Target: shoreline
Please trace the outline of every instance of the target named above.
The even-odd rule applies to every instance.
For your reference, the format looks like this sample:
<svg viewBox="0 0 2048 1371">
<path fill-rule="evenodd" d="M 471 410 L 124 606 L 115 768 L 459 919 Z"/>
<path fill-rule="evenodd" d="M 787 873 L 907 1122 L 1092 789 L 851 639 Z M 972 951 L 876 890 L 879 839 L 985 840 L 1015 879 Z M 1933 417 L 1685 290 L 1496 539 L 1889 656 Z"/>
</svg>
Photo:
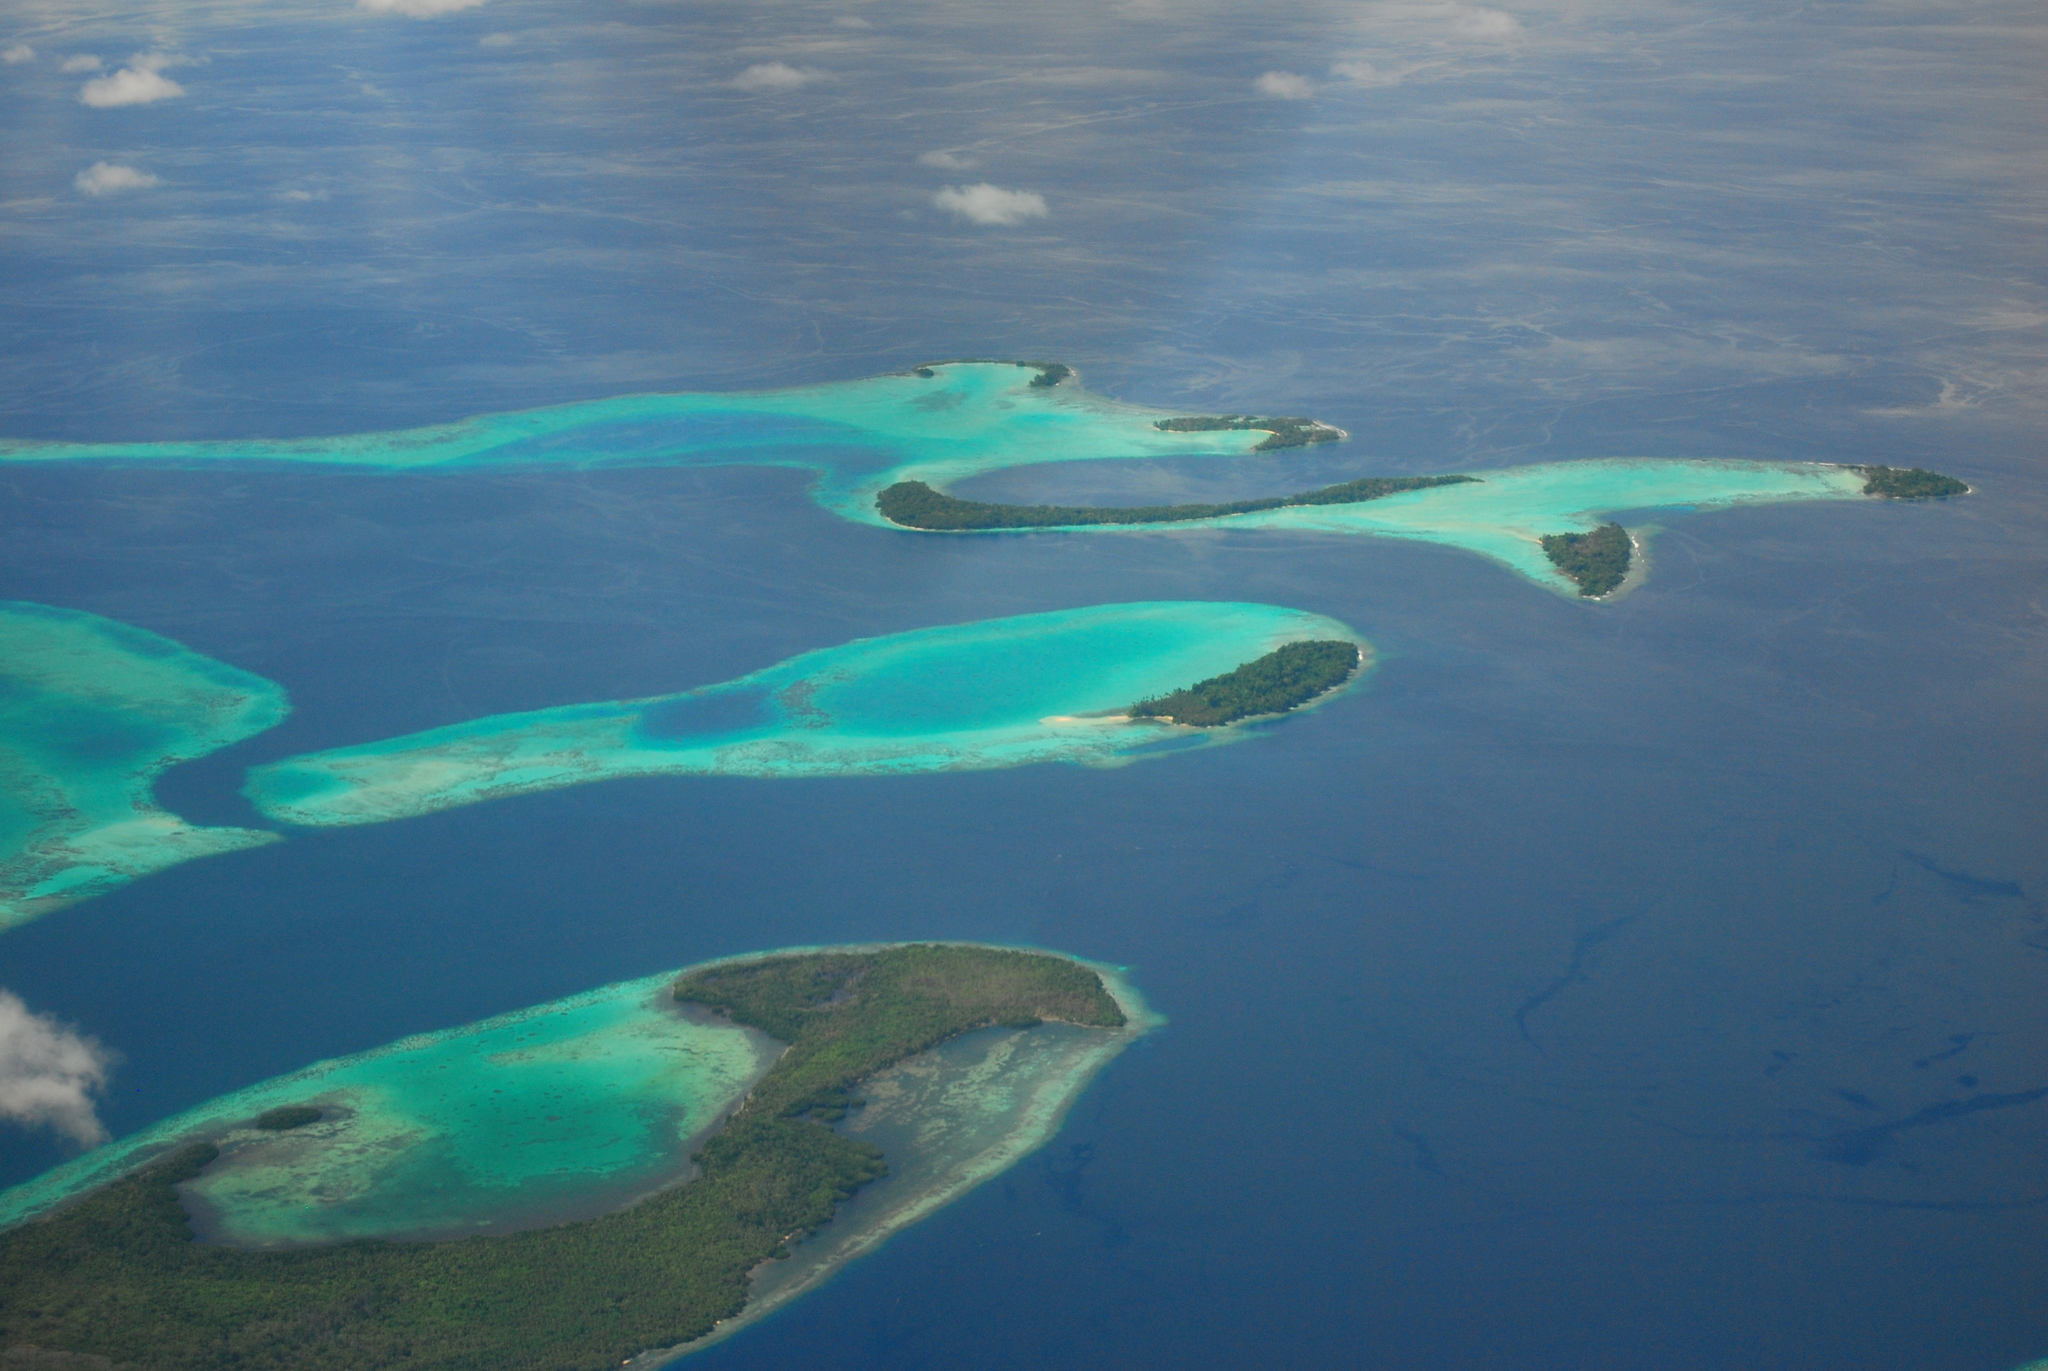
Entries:
<svg viewBox="0 0 2048 1371">
<path fill-rule="evenodd" d="M 1090 1082 L 1132 1043 L 1166 1023 L 1125 975 L 1125 968 L 1036 947 L 967 940 L 922 940 L 945 946 L 971 947 L 1060 957 L 1094 971 L 1127 1018 L 1121 1029 L 1085 1028 L 1047 1019 L 1044 1023 L 1102 1036 L 1091 1047 L 1075 1052 L 1072 1068 L 1033 1091 L 1032 1106 L 996 1146 L 980 1150 L 959 1164 L 935 1188 L 881 1201 L 875 1214 L 857 1216 L 843 1229 L 840 1215 L 805 1238 L 787 1258 L 765 1260 L 748 1273 L 750 1292 L 744 1308 L 692 1342 L 644 1351 L 623 1363 L 622 1371 L 654 1371 L 724 1341 L 829 1282 L 848 1265 L 885 1246 L 891 1238 L 1021 1162 L 1052 1139 Z M 828 951 L 872 951 L 899 943 L 789 947 L 702 964 L 729 965 L 788 955 Z M 907 1068 L 914 1069 L 973 1034 L 949 1041 L 863 1080 L 864 1087 Z M 762 1279 L 809 1257 L 808 1268 L 774 1289 L 756 1295 L 752 1290 Z M 865 1187 L 841 1207 L 856 1205 L 871 1189 Z M 870 1185 L 887 1185 L 893 1174 Z"/>
</svg>

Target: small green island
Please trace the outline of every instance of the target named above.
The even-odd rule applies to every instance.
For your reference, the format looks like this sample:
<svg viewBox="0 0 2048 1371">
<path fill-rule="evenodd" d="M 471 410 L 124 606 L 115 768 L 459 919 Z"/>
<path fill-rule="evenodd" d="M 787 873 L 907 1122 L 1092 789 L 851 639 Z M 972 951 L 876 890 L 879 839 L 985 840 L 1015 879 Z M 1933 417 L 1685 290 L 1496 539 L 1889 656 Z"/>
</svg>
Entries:
<svg viewBox="0 0 2048 1371">
<path fill-rule="evenodd" d="M 1220 503 L 1130 507 L 1015 505 L 964 500 L 933 489 L 923 481 L 900 481 L 879 492 L 877 508 L 891 523 L 927 531 L 991 531 L 1099 525 L 1138 525 L 1206 520 L 1288 507 L 1355 504 L 1409 491 L 1474 482 L 1477 478 L 1460 475 L 1408 477 L 1367 477 L 1292 495 Z"/>
<path fill-rule="evenodd" d="M 1625 581 L 1632 559 L 1632 538 L 1620 524 L 1609 522 L 1588 533 L 1546 535 L 1541 540 L 1542 549 L 1558 569 L 1578 585 L 1580 597 L 1595 598 L 1611 593 Z"/>
<path fill-rule="evenodd" d="M 1125 1012 L 1094 970 L 1057 955 L 964 945 L 900 945 L 880 948 L 784 954 L 699 967 L 673 984 L 673 997 L 694 1012 L 757 1030 L 788 1046 L 694 1157 L 698 1175 L 601 1217 L 517 1232 L 422 1242 L 361 1240 L 260 1250 L 197 1242 L 179 1187 L 200 1177 L 222 1150 L 207 1140 L 190 1144 L 45 1215 L 0 1232 L 0 1362 L 29 1364 L 342 1371 L 401 1364 L 424 1371 L 596 1371 L 701 1338 L 747 1306 L 751 1272 L 831 1221 L 840 1204 L 887 1171 L 880 1149 L 835 1129 L 862 1083 L 900 1062 L 980 1029 L 1054 1023 L 1115 1030 L 1126 1026 Z M 263 1116 L 257 1127 L 311 1123 L 290 1106 Z"/>
<path fill-rule="evenodd" d="M 1127 717 L 1159 719 L 1194 727 L 1218 727 L 1252 716 L 1287 712 L 1343 683 L 1360 667 L 1364 657 L 1357 643 L 1339 640 L 1295 641 L 1229 672 L 1160 697 L 1135 703 L 1127 711 Z"/>
<path fill-rule="evenodd" d="M 1890 499 L 1941 499 L 1969 493 L 1970 487 L 1960 480 L 1925 469 L 1915 468 L 1896 468 L 1880 465 L 1867 465 L 1854 468 L 1865 477 L 1864 494 Z"/>
<path fill-rule="evenodd" d="M 1266 431 L 1269 436 L 1253 446 L 1254 451 L 1274 450 L 1339 440 L 1347 436 L 1342 429 L 1302 416 L 1219 415 L 1178 417 L 1154 421 L 1154 427 L 1164 432 Z"/>
</svg>

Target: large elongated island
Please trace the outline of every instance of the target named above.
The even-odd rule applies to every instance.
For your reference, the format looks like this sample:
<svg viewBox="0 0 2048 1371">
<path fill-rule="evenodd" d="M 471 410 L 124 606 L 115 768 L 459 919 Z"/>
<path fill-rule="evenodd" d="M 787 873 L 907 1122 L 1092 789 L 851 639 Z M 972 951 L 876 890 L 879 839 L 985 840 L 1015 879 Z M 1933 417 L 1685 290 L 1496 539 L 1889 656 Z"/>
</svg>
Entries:
<svg viewBox="0 0 2048 1371">
<path fill-rule="evenodd" d="M 653 988 L 640 981 L 331 1063 L 238 1092 L 0 1197 L 0 1354 L 4 1365 L 181 1368 L 615 1368 L 627 1360 L 664 1361 L 809 1287 L 831 1268 L 1020 1158 L 1049 1136 L 1084 1083 L 1150 1021 L 1141 1001 L 1113 976 L 1061 955 L 973 945 L 915 944 L 787 952 L 704 965 Z M 562 1170 L 479 1177 L 497 1158 L 569 1141 L 572 1171 L 579 1132 L 598 1151 L 625 1135 L 677 1156 L 664 1183 L 608 1212 L 502 1231 L 492 1221 L 528 1185 L 554 1185 Z M 489 1126 L 512 1137 L 473 1137 L 482 1104 L 466 1077 L 496 1071 L 487 1093 L 528 1097 Z M 473 1236 L 404 1241 L 419 1196 L 439 1206 L 441 1234 L 460 1221 Z M 320 1222 L 378 1236 L 309 1241 L 306 1212 L 326 1206 Z M 632 1157 L 612 1157 L 613 1180 L 654 1175 Z M 647 1065 L 657 1057 L 699 1062 L 681 1076 Z M 840 1221 L 846 1203 L 871 1187 L 877 1196 Z"/>
</svg>

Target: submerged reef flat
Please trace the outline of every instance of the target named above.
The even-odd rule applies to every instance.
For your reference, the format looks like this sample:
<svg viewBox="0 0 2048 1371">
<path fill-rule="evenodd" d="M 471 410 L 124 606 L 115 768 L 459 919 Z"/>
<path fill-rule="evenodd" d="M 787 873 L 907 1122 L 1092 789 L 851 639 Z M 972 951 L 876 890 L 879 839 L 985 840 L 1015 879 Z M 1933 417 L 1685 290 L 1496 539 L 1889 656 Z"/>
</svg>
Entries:
<svg viewBox="0 0 2048 1371">
<path fill-rule="evenodd" d="M 842 518 L 879 527 L 958 531 L 1028 528 L 1104 531 L 1191 526 L 1227 518 L 1232 526 L 1411 538 L 1456 546 L 1494 559 L 1550 589 L 1575 595 L 1579 587 L 1549 564 L 1539 544 L 1543 536 L 1591 532 L 1607 515 L 1626 510 L 1848 497 L 1932 498 L 1967 492 L 1963 483 L 1916 469 L 1781 462 L 1600 459 L 1509 468 L 1471 479 L 1374 477 L 1349 485 L 1428 484 L 1429 488 L 1335 496 L 1329 491 L 1216 505 L 1114 511 L 1076 507 L 1001 506 L 958 500 L 947 487 L 974 476 L 1004 469 L 1070 461 L 1242 455 L 1343 439 L 1343 430 L 1305 417 L 1183 416 L 1090 394 L 1061 363 L 976 360 L 938 363 L 883 377 L 767 391 L 638 395 L 487 416 L 411 430 L 330 437 L 93 444 L 0 440 L 0 462 L 89 460 L 195 466 L 228 462 L 307 463 L 375 469 L 755 465 L 793 467 L 817 473 L 811 497 Z M 877 500 L 894 488 L 897 509 L 886 515 Z"/>
<path fill-rule="evenodd" d="M 612 1210 L 682 1176 L 688 1169 L 687 1142 L 715 1122 L 774 1060 L 775 1047 L 730 1023 L 697 1022 L 676 1013 L 664 975 L 628 982 L 458 1028 L 412 1037 L 368 1052 L 326 1061 L 221 1097 L 74 1160 L 0 1196 L 0 1226 L 30 1217 L 196 1141 L 212 1143 L 221 1156 L 183 1191 L 204 1238 L 259 1248 L 370 1237 L 418 1239 L 507 1230 Z"/>
<path fill-rule="evenodd" d="M 1343 499 L 1345 485 L 1269 501 L 1239 501 L 1241 508 L 1213 506 L 1182 521 L 1144 521 L 1143 528 L 1166 529 L 1218 526 L 1405 538 L 1449 545 L 1484 555 L 1549 588 L 1576 595 L 1581 587 L 1554 566 L 1542 547 L 1546 535 L 1592 532 L 1614 511 L 1682 507 L 1705 509 L 1795 500 L 1863 498 L 1867 480 L 1865 469 L 1827 464 L 1645 459 L 1598 459 L 1490 470 L 1473 479 L 1420 478 L 1417 488 L 1389 492 L 1372 489 L 1368 479 L 1359 495 Z M 1069 532 L 1130 532 L 1140 525 L 1128 519 L 1091 521 L 1079 519 L 1056 526 Z M 972 531 L 974 525 L 942 525 L 946 530 Z M 939 501 L 953 498 L 932 490 Z"/>
<path fill-rule="evenodd" d="M 245 793 L 265 815 L 296 825 L 327 826 L 385 821 L 470 803 L 586 782 L 643 775 L 842 776 L 987 769 L 1057 761 L 1114 766 L 1175 735 L 1169 725 L 1126 717 L 1126 705 L 1226 671 L 1295 640 L 1357 638 L 1342 623 L 1304 611 L 1249 603 L 1151 602 L 1099 606 L 917 630 L 808 653 L 734 681 L 654 699 L 566 706 L 487 718 L 399 738 L 290 758 L 253 770 Z"/>
<path fill-rule="evenodd" d="M 499 1371 L 607 1367 L 664 1360 L 738 1326 L 735 1319 L 788 1300 L 844 1261 L 1023 1157 L 1049 1137 L 1087 1080 L 1155 1020 L 1114 978 L 1060 955 L 966 945 L 930 944 L 798 951 L 723 962 L 624 985 L 319 1067 L 244 1091 L 98 1152 L 0 1198 L 12 1227 L 0 1233 L 0 1357 L 31 1347 L 151 1366 L 317 1368 L 398 1364 Z M 298 1147 L 297 1162 L 261 1162 L 283 1185 L 245 1191 L 240 1212 L 319 1211 L 367 1194 L 335 1195 L 372 1170 L 389 1198 L 404 1190 L 447 1213 L 478 1213 L 500 1230 L 440 1241 L 329 1240 L 321 1222 L 265 1221 L 289 1245 L 270 1251 L 197 1238 L 187 1210 L 218 1213 L 239 1153 Z M 582 1155 L 659 1157 L 671 1176 L 694 1118 L 710 1115 L 715 1127 L 695 1154 L 696 1174 L 596 1217 L 502 1232 L 523 1188 L 566 1163 L 600 1193 L 616 1189 Z M 325 1090 L 329 1108 L 390 1118 L 375 1140 L 336 1141 L 322 1121 L 267 1135 L 251 1126 L 271 1102 Z M 432 1096 L 447 1132 L 422 1123 L 418 1102 Z M 418 1178 L 399 1182 L 407 1152 L 426 1152 Z M 501 1088 L 524 1104 L 485 1104 L 479 1092 Z M 334 1153 L 322 1184 L 310 1156 Z M 522 1112 L 560 1126 L 547 1138 Z M 855 1196 L 887 1176 L 868 1204 Z"/>
<path fill-rule="evenodd" d="M 321 438 L 92 444 L 0 440 L 0 461 L 86 460 L 196 466 L 228 462 L 303 463 L 383 469 L 459 468 L 550 465 L 567 467 L 769 465 L 808 469 L 820 475 L 812 496 L 828 509 L 857 522 L 882 524 L 873 502 L 881 488 L 909 478 L 944 483 L 1007 467 L 1074 460 L 1244 454 L 1272 435 L 1257 429 L 1171 431 L 1157 426 L 1170 412 L 1118 402 L 1083 391 L 1061 364 L 977 361 L 934 364 L 891 376 L 768 391 L 637 395 L 485 416 L 420 429 Z"/>
<path fill-rule="evenodd" d="M 157 806 L 150 791 L 154 777 L 175 763 L 202 756 L 276 725 L 290 708 L 281 686 L 185 649 L 169 639 L 90 614 L 20 602 L 0 602 L 0 931 L 182 861 L 275 841 L 278 835 L 256 829 L 192 826 Z"/>
</svg>

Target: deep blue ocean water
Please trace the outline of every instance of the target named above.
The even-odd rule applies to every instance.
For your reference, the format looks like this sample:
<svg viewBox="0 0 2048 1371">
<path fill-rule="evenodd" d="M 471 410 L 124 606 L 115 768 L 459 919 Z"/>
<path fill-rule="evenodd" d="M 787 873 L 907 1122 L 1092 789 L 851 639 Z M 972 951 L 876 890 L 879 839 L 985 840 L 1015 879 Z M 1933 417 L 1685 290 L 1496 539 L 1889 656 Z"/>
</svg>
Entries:
<svg viewBox="0 0 2048 1371">
<path fill-rule="evenodd" d="M 116 1133 L 297 1064 L 711 956 L 796 943 L 941 936 L 1032 943 L 1125 964 L 1171 1023 L 1108 1070 L 1049 1149 L 700 1361 L 713 1369 L 826 1358 L 852 1366 L 1296 1366 L 2002 1368 L 2048 1347 L 2038 1280 L 2048 1190 L 2037 1091 L 2048 949 L 2038 863 L 2040 717 L 2023 708 L 2032 660 L 1970 625 L 2012 618 L 2029 588 L 2000 573 L 2014 515 L 1983 500 L 1935 506 L 1792 506 L 1664 518 L 1649 585 L 1611 607 L 1573 604 L 1474 557 L 1432 547 L 1245 533 L 938 539 L 851 526 L 808 504 L 799 472 L 745 469 L 390 476 L 294 471 L 168 472 L 71 467 L 6 472 L 7 591 L 133 622 L 287 685 L 296 709 L 279 729 L 167 775 L 159 794 L 190 818 L 245 821 L 239 772 L 257 761 L 498 712 L 716 683 L 811 647 L 914 626 L 1131 598 L 1250 598 L 1305 607 L 1358 626 L 1382 653 L 1368 686 L 1249 742 L 1100 772 L 1067 767 L 891 780 L 614 782 L 345 831 L 187 865 L 19 929 L 0 944 L 0 978 L 125 1054 L 102 1114 Z M 61 1154 L 10 1132 L 0 1180 L 25 1179 Z M 1193 479 L 1166 464 L 1129 476 L 1144 488 Z"/>
</svg>

